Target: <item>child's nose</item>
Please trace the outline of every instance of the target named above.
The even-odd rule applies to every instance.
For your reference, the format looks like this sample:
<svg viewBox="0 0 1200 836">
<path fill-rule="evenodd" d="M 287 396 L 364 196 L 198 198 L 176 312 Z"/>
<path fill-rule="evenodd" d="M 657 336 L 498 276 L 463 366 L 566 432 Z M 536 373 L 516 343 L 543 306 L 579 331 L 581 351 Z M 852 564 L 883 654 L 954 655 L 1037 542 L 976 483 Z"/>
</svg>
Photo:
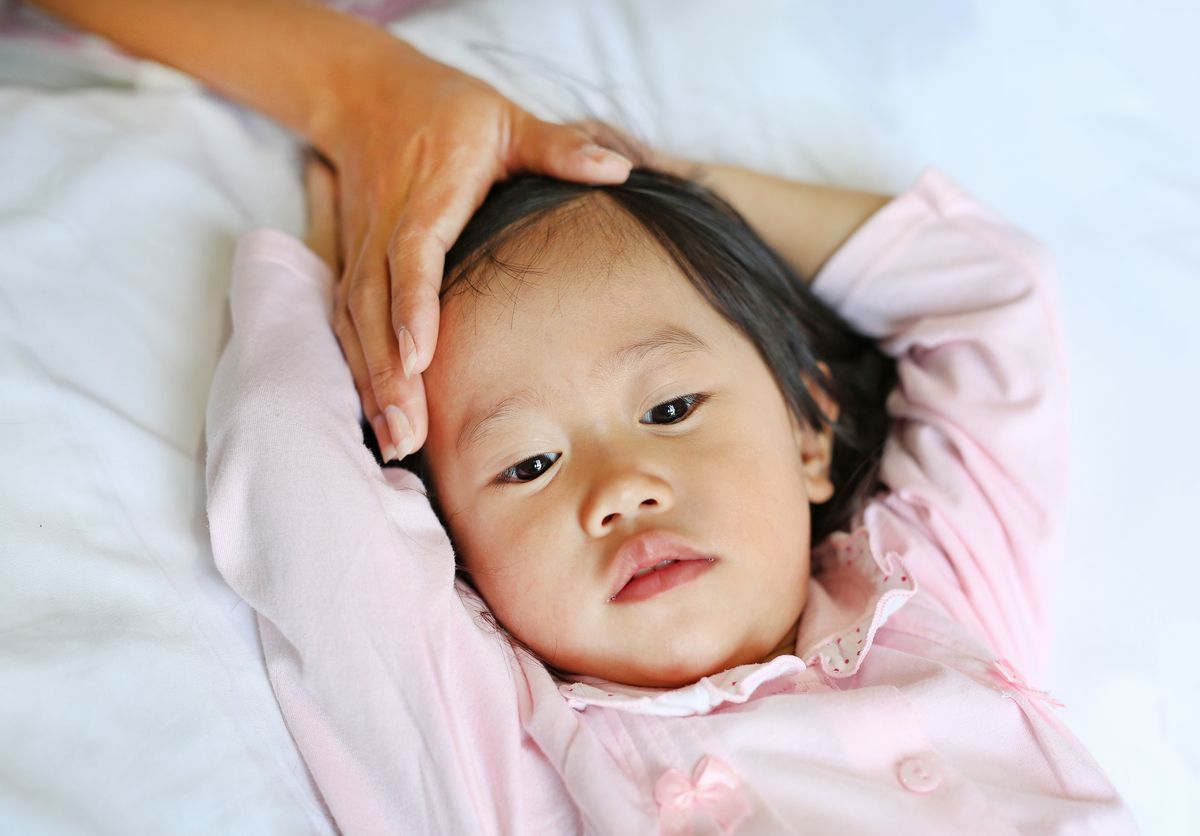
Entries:
<svg viewBox="0 0 1200 836">
<path fill-rule="evenodd" d="M 673 507 L 674 497 L 672 488 L 666 480 L 633 463 L 619 470 L 612 470 L 600 477 L 595 483 L 581 510 L 583 527 L 594 537 L 602 537 L 623 521 L 627 523 L 641 515 L 661 513 Z"/>
</svg>

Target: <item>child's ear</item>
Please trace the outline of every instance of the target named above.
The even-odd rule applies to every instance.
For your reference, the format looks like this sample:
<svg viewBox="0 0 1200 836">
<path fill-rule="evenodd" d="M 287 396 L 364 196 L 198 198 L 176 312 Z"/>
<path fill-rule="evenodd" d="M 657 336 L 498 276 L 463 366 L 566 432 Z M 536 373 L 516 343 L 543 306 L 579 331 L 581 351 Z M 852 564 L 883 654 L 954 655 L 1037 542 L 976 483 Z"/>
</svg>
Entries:
<svg viewBox="0 0 1200 836">
<path fill-rule="evenodd" d="M 837 403 L 814 381 L 804 374 L 805 383 L 811 396 L 825 415 L 828 424 L 816 430 L 793 417 L 792 424 L 801 466 L 804 474 L 809 501 L 815 505 L 829 500 L 833 496 L 834 486 L 830 477 L 834 436 L 832 424 L 837 420 L 840 411 Z M 827 364 L 819 361 L 818 365 L 826 375 L 830 374 Z"/>
</svg>

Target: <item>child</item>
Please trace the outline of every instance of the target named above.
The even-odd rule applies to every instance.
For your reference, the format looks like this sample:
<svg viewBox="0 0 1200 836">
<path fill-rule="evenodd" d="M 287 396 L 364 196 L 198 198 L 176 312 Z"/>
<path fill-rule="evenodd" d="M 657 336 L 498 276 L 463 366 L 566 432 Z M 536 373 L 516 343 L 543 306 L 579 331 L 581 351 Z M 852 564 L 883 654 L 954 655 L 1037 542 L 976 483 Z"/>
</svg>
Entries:
<svg viewBox="0 0 1200 836">
<path fill-rule="evenodd" d="M 209 521 L 217 567 L 257 612 L 269 674 L 290 729 L 340 830 L 347 833 L 1136 833 L 1136 826 L 1101 769 L 1051 711 L 1059 704 L 1021 675 L 1041 676 L 1047 621 L 1043 600 L 1066 498 L 1067 382 L 1052 263 L 1044 250 L 929 167 L 910 189 L 832 237 L 844 245 L 789 268 L 724 204 L 695 183 L 640 168 L 623 185 L 590 188 L 525 177 L 495 188 L 448 255 L 438 347 L 425 375 L 430 434 L 414 469 L 380 468 L 363 447 L 354 384 L 332 331 L 331 259 L 331 183 L 311 171 L 312 249 L 273 229 L 248 234 L 239 244 L 231 293 L 233 335 L 218 368 L 208 412 Z M 822 217 L 822 206 L 797 206 L 783 215 Z"/>
</svg>

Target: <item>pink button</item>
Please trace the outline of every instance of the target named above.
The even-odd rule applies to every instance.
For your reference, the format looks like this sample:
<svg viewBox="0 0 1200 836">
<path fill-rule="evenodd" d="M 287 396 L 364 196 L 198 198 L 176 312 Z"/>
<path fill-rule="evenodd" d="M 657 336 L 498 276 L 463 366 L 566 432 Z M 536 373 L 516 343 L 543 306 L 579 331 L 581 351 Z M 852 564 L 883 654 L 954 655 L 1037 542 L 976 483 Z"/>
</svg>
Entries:
<svg viewBox="0 0 1200 836">
<path fill-rule="evenodd" d="M 928 793 L 934 791 L 940 785 L 942 776 L 939 767 L 932 759 L 924 757 L 909 757 L 898 764 L 898 773 L 901 783 L 909 790 L 915 793 Z"/>
</svg>

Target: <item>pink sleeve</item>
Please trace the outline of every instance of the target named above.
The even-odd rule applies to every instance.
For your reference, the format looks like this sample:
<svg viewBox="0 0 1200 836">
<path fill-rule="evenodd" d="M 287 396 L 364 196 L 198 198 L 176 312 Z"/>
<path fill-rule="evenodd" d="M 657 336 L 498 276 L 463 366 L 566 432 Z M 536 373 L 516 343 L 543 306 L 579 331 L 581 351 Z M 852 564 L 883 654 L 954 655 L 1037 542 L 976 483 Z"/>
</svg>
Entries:
<svg viewBox="0 0 1200 836">
<path fill-rule="evenodd" d="M 215 562 L 229 584 L 256 610 L 268 672 L 287 724 L 339 828 L 346 833 L 434 832 L 483 833 L 506 827 L 518 830 L 525 782 L 518 758 L 522 737 L 509 648 L 478 621 L 456 592 L 452 550 L 416 476 L 393 468 L 386 477 L 361 439 L 359 399 L 332 328 L 332 277 L 327 267 L 297 239 L 276 230 L 258 230 L 239 241 L 231 290 L 233 334 L 216 371 L 206 418 L 208 511 Z"/>
<path fill-rule="evenodd" d="M 1069 443 L 1068 378 L 1054 263 L 1046 248 L 962 191 L 947 176 L 931 166 L 922 173 L 913 187 L 876 212 L 831 258 L 813 282 L 813 290 L 861 332 L 876 339 L 881 349 L 897 359 L 899 381 L 886 403 L 894 422 L 881 463 L 881 478 L 890 490 L 883 506 L 934 544 L 934 557 L 909 567 L 923 588 L 1001 654 L 1034 676 L 1043 671 L 1050 624 L 1048 602 L 1067 500 Z"/>
</svg>

